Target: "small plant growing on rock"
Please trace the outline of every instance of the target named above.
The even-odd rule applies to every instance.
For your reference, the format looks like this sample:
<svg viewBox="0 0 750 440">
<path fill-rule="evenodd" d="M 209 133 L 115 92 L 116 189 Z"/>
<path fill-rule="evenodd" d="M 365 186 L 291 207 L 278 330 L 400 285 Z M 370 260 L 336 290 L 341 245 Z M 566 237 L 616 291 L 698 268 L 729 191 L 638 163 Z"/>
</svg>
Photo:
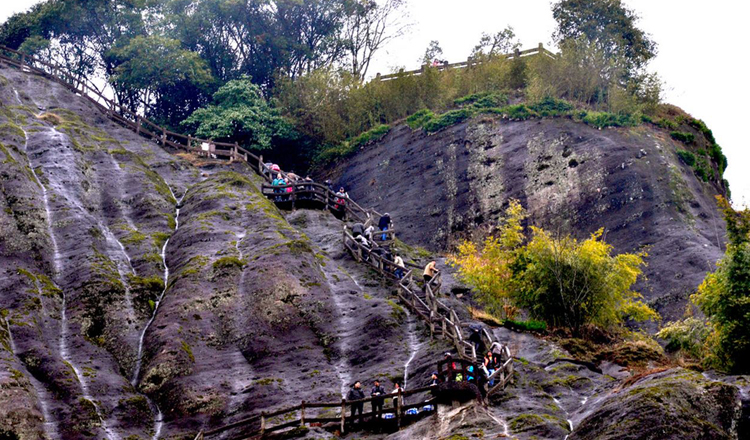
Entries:
<svg viewBox="0 0 750 440">
<path fill-rule="evenodd" d="M 685 144 L 690 144 L 694 143 L 695 139 L 695 138 L 694 134 L 690 133 L 675 131 L 674 131 L 670 133 L 670 136 L 674 139 Z"/>
</svg>

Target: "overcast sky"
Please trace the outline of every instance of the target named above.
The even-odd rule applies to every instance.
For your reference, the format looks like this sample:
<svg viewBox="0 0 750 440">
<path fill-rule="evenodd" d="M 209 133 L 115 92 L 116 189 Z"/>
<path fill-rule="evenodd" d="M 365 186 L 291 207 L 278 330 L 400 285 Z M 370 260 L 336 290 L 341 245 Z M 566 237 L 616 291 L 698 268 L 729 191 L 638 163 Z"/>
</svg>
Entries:
<svg viewBox="0 0 750 440">
<path fill-rule="evenodd" d="M 651 66 L 667 84 L 666 101 L 679 106 L 695 117 L 705 120 L 730 161 L 725 177 L 729 180 L 735 203 L 750 204 L 750 169 L 746 169 L 750 155 L 750 135 L 746 135 L 745 105 L 750 102 L 750 87 L 746 82 L 749 75 L 745 69 L 749 38 L 746 29 L 746 21 L 750 13 L 750 2 L 734 0 L 714 0 L 710 2 L 694 0 L 623 0 L 627 5 L 636 10 L 641 17 L 639 24 L 659 44 L 659 53 Z M 444 58 L 452 62 L 465 59 L 483 32 L 495 32 L 511 25 L 525 48 L 534 47 L 540 42 L 551 46 L 550 38 L 555 26 L 549 0 L 407 0 L 409 7 L 408 21 L 413 24 L 408 34 L 392 42 L 380 53 L 371 69 L 371 73 L 389 72 L 398 67 L 417 68 L 419 60 L 430 40 L 438 40 L 444 51 Z M 3 0 L 0 6 L 0 22 L 13 13 L 25 10 L 40 0 Z"/>
</svg>

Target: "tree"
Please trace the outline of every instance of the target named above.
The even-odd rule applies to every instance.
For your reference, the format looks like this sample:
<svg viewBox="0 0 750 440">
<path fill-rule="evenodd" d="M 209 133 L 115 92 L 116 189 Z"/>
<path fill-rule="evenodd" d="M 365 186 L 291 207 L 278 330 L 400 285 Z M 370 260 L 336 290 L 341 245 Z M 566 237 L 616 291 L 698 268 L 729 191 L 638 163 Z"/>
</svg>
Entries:
<svg viewBox="0 0 750 440">
<path fill-rule="evenodd" d="M 383 0 L 379 3 L 373 0 L 353 0 L 348 4 L 347 17 L 342 36 L 344 46 L 347 53 L 350 72 L 362 80 L 367 73 L 374 54 L 387 42 L 404 34 L 408 25 L 397 19 L 403 19 L 402 9 L 405 4 L 404 0 Z"/>
<path fill-rule="evenodd" d="M 557 23 L 557 29 L 554 35 L 556 42 L 573 41 L 584 38 L 611 59 L 620 58 L 627 62 L 625 72 L 627 78 L 637 75 L 656 54 L 657 46 L 645 32 L 635 26 L 638 18 L 634 11 L 627 8 L 623 5 L 621 0 L 561 0 L 553 5 L 553 16 Z"/>
<path fill-rule="evenodd" d="M 494 314 L 509 304 L 525 309 L 532 318 L 541 320 L 554 327 L 567 327 L 577 333 L 585 324 L 612 326 L 629 319 L 640 321 L 658 319 L 657 313 L 640 301 L 641 295 L 631 289 L 641 272 L 644 254 L 612 254 L 612 246 L 601 240 L 602 230 L 596 231 L 588 240 L 580 241 L 570 236 L 556 237 L 540 228 L 532 227 L 532 235 L 527 244 L 521 224 L 526 215 L 519 202 L 512 200 L 498 234 L 485 240 L 481 249 L 469 241 L 460 245 L 457 255 L 451 257 L 451 263 L 459 267 L 459 277 L 478 291 L 478 300 Z"/>
<path fill-rule="evenodd" d="M 487 308 L 489 312 L 497 316 L 507 317 L 505 312 L 512 299 L 512 292 L 516 288 L 511 266 L 517 257 L 517 251 L 525 239 L 522 224 L 528 214 L 517 200 L 511 199 L 507 209 L 498 234 L 486 238 L 480 250 L 473 242 L 467 241 L 459 245 L 457 252 L 449 258 L 449 263 L 459 269 L 459 277 L 474 288 L 477 292 L 479 301 Z"/>
<path fill-rule="evenodd" d="M 601 240 L 602 230 L 597 231 L 586 240 L 580 241 L 570 236 L 556 237 L 539 228 L 532 228 L 534 235 L 515 264 L 514 273 L 520 287 L 514 294 L 515 304 L 529 311 L 531 316 L 544 321 L 552 326 L 567 327 L 576 332 L 585 324 L 608 326 L 619 323 L 628 318 L 640 321 L 658 318 L 658 314 L 640 301 L 641 295 L 630 289 L 641 273 L 644 254 L 625 254 L 612 255 L 612 246 Z"/>
<path fill-rule="evenodd" d="M 148 107 L 152 113 L 148 115 L 163 121 L 175 124 L 183 119 L 202 103 L 205 90 L 212 84 L 213 79 L 207 65 L 197 53 L 181 49 L 179 41 L 159 36 L 135 37 L 124 46 L 115 48 L 110 52 L 111 61 L 117 65 L 110 80 L 117 91 L 121 102 L 128 103 L 131 108 Z"/>
<path fill-rule="evenodd" d="M 213 103 L 205 108 L 198 109 L 183 122 L 183 126 L 193 129 L 197 136 L 222 141 L 235 141 L 245 146 L 258 150 L 270 149 L 275 138 L 284 138 L 290 135 L 291 128 L 268 103 L 262 95 L 259 87 L 251 82 L 250 78 L 245 78 L 229 81 L 213 95 Z"/>
<path fill-rule="evenodd" d="M 708 319 L 712 331 L 707 340 L 708 350 L 711 355 L 710 364 L 733 373 L 746 373 L 750 371 L 750 365 L 747 361 L 750 357 L 750 210 L 737 211 L 733 209 L 728 201 L 720 196 L 716 196 L 726 221 L 728 242 L 725 255 L 718 265 L 717 270 L 707 276 L 691 299 L 701 309 Z"/>
<path fill-rule="evenodd" d="M 485 57 L 489 57 L 511 53 L 520 47 L 520 43 L 516 38 L 515 32 L 511 26 L 492 35 L 483 33 L 478 44 L 472 49 L 471 58 Z"/>
<path fill-rule="evenodd" d="M 424 64 L 428 64 L 436 60 L 440 60 L 443 55 L 443 51 L 438 41 L 433 39 L 428 45 L 422 58 L 421 62 Z"/>
</svg>

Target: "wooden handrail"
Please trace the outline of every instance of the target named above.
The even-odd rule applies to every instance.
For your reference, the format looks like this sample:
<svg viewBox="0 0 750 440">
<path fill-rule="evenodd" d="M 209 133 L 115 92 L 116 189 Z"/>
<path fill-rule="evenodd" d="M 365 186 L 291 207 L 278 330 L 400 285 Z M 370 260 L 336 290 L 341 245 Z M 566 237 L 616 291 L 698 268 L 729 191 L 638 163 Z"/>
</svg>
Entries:
<svg viewBox="0 0 750 440">
<path fill-rule="evenodd" d="M 407 71 L 402 70 L 396 73 L 382 75 L 378 73 L 374 79 L 376 81 L 386 81 L 402 77 L 419 75 L 423 74 L 426 68 L 432 68 L 441 71 L 452 69 L 472 67 L 483 64 L 483 62 L 470 58 L 468 60 L 454 63 L 444 63 L 431 66 L 428 64 L 423 65 L 418 69 Z M 504 54 L 494 56 L 495 59 L 507 59 L 524 57 L 534 55 L 542 55 L 547 56 L 553 59 L 557 59 L 559 55 L 552 52 L 545 48 L 541 42 L 537 47 L 530 49 Z"/>
<path fill-rule="evenodd" d="M 227 147 L 229 151 L 213 150 L 211 154 L 233 158 L 240 152 L 251 167 L 264 177 L 268 179 L 259 167 L 259 157 L 245 148 L 236 144 L 203 139 L 171 131 L 140 115 L 136 112 L 107 97 L 86 77 L 80 77 L 68 71 L 66 67 L 46 61 L 4 46 L 0 45 L 0 60 L 10 65 L 50 79 L 85 97 L 103 113 L 119 124 L 164 145 L 182 149 L 192 152 L 203 153 L 199 145 L 206 143 L 214 147 Z M 20 57 L 19 61 L 6 53 Z M 48 71 L 35 66 L 47 67 Z M 145 127 L 153 128 L 153 131 Z"/>
</svg>

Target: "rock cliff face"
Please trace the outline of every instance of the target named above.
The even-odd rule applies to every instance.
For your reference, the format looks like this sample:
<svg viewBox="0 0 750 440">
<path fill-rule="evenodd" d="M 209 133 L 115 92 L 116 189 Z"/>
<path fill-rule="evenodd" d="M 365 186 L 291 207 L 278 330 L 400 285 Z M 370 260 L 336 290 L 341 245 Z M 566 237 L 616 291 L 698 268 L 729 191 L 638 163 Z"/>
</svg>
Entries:
<svg viewBox="0 0 750 440">
<path fill-rule="evenodd" d="M 351 262 L 338 245 L 342 223 L 325 213 L 295 213 L 293 226 L 259 191 L 260 181 L 244 166 L 216 164 L 202 169 L 109 122 L 97 109 L 57 84 L 15 70 L 0 68 L 0 311 L 0 400 L 0 438 L 176 438 L 193 436 L 199 429 L 228 423 L 268 409 L 309 401 L 338 399 L 354 380 L 370 381 L 379 376 L 385 383 L 405 377 L 416 386 L 423 386 L 436 351 L 447 346 L 424 344 L 421 326 L 392 300 L 391 289 Z"/>
<path fill-rule="evenodd" d="M 0 67 L 0 376 L 0 439 L 192 439 L 198 430 L 227 424 L 261 412 L 309 401 L 338 400 L 353 381 L 379 378 L 389 389 L 393 380 L 404 380 L 407 389 L 425 385 L 439 355 L 452 347 L 443 340 L 431 341 L 422 324 L 397 303 L 392 286 L 350 258 L 339 241 L 343 223 L 324 211 L 281 212 L 259 193 L 260 180 L 242 164 L 198 163 L 170 153 L 115 125 L 82 98 L 44 79 Z M 710 235 L 710 189 L 697 183 L 652 132 L 586 132 L 594 139 L 640 140 L 647 157 L 608 160 L 593 142 L 573 137 L 567 121 L 509 124 L 519 131 L 512 137 L 498 121 L 474 121 L 433 137 L 444 146 L 409 144 L 405 152 L 362 161 L 381 171 L 340 170 L 354 187 L 351 195 L 395 212 L 402 238 L 445 247 L 449 231 L 468 232 L 498 216 L 507 195 L 523 199 L 536 220 L 588 232 L 612 210 L 628 214 L 609 235 L 627 249 L 627 233 L 651 238 L 650 245 L 683 246 L 680 263 L 669 274 L 686 272 L 674 289 L 692 285 L 698 277 L 683 262 L 693 258 L 701 268 L 721 252 Z M 684 429 L 698 427 L 713 438 L 739 438 L 747 424 L 747 378 L 702 377 L 679 371 L 644 380 L 623 391 L 620 380 L 628 376 L 615 365 L 601 365 L 603 371 L 567 359 L 571 355 L 548 341 L 500 328 L 491 330 L 517 354 L 515 383 L 485 406 L 474 403 L 449 408 L 393 434 L 356 433 L 349 438 L 450 438 L 589 439 L 609 419 L 638 417 L 644 423 L 672 423 L 675 408 L 691 416 Z M 390 152 L 385 146 L 420 136 L 401 128 L 368 154 Z M 460 298 L 449 294 L 443 298 L 469 323 Z M 659 176 L 637 174 L 655 163 L 672 173 Z M 623 425 L 622 439 L 638 435 L 641 425 Z M 632 149 L 613 141 L 612 152 L 624 158 Z M 673 196 L 692 193 L 698 202 L 680 204 Z M 306 438 L 329 437 L 330 433 L 311 427 Z M 449 290 L 456 282 L 446 273 L 444 281 Z"/>
<path fill-rule="evenodd" d="M 604 227 L 605 238 L 618 252 L 647 250 L 650 256 L 645 273 L 648 278 L 637 287 L 667 320 L 681 317 L 687 297 L 698 285 L 722 254 L 724 226 L 713 196 L 725 193 L 719 182 L 704 183 L 675 155 L 679 146 L 666 131 L 649 126 L 599 130 L 568 119 L 549 119 L 512 122 L 494 118 L 477 118 L 429 135 L 404 125 L 395 127 L 381 141 L 366 146 L 356 156 L 337 165 L 329 175 L 346 187 L 350 195 L 361 204 L 392 213 L 402 239 L 435 250 L 449 249 L 460 238 L 480 237 L 495 226 L 510 198 L 518 198 L 530 213 L 530 224 L 582 237 Z"/>
</svg>

